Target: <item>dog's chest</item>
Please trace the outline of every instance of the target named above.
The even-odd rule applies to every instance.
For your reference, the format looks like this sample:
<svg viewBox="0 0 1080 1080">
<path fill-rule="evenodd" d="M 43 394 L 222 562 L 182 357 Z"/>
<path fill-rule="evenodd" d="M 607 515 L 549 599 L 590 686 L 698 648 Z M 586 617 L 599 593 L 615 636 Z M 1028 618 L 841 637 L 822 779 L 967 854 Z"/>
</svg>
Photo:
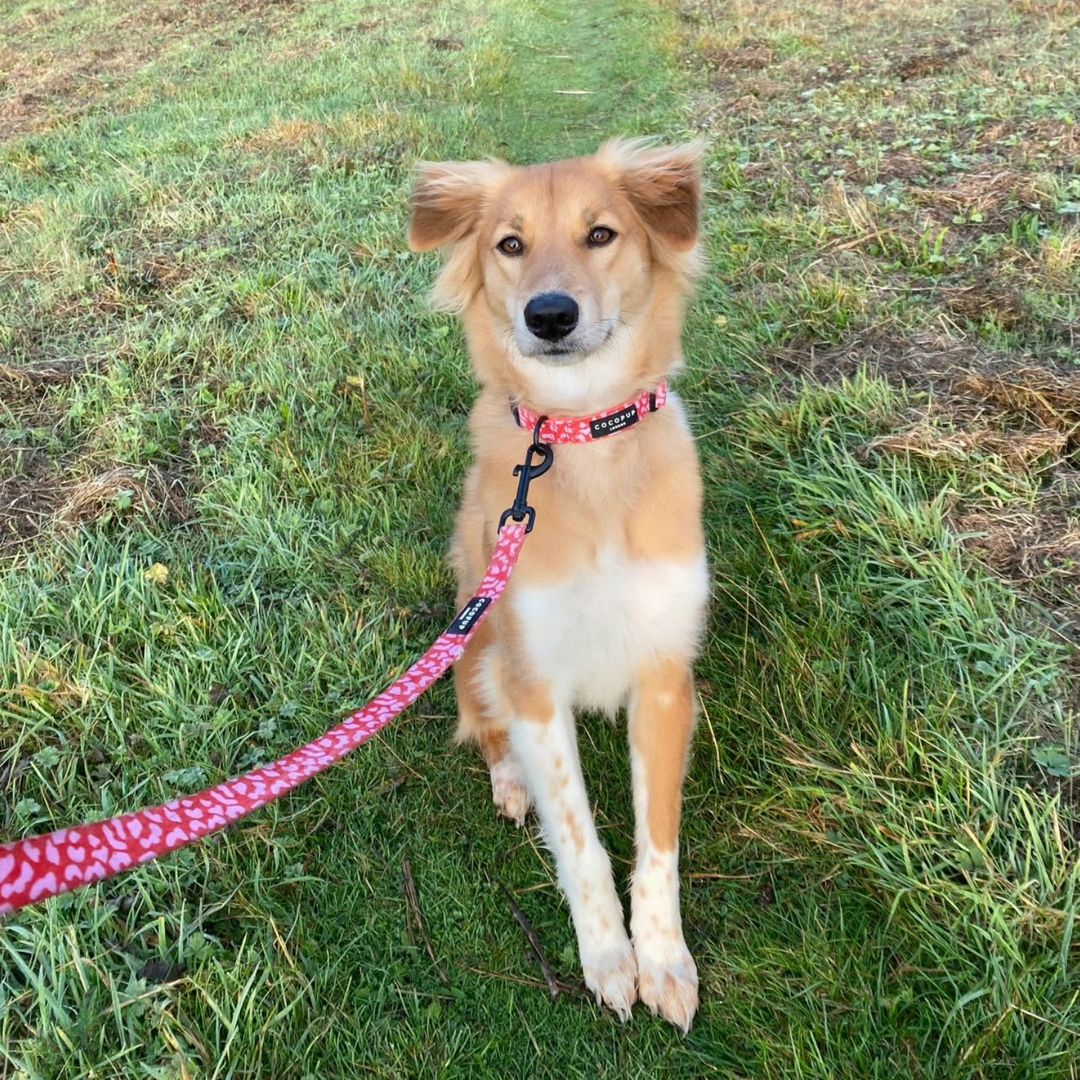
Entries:
<svg viewBox="0 0 1080 1080">
<path fill-rule="evenodd" d="M 514 605 L 528 661 L 536 675 L 550 682 L 558 698 L 576 705 L 613 712 L 624 704 L 637 671 L 657 659 L 675 657 L 690 659 L 695 655 L 702 627 L 708 591 L 708 577 L 704 555 L 688 563 L 634 560 L 615 547 L 600 551 L 594 563 L 553 584 L 515 589 Z"/>
</svg>

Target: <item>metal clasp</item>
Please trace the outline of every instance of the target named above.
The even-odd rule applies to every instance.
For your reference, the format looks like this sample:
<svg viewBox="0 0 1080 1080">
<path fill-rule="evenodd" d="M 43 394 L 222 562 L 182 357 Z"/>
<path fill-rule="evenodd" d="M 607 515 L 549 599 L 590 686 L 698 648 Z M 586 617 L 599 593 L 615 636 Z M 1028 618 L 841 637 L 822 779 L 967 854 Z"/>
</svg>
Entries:
<svg viewBox="0 0 1080 1080">
<path fill-rule="evenodd" d="M 547 417 L 540 417 L 534 428 L 532 442 L 527 452 L 525 461 L 514 468 L 513 475 L 519 477 L 517 492 L 513 505 L 501 514 L 499 525 L 500 530 L 507 520 L 511 519 L 517 522 L 526 521 L 526 533 L 531 532 L 535 523 L 535 510 L 528 503 L 528 492 L 531 481 L 545 473 L 553 463 L 554 453 L 551 446 L 540 441 L 539 437 L 542 424 L 546 421 Z M 534 458 L 538 459 L 534 464 Z"/>
</svg>

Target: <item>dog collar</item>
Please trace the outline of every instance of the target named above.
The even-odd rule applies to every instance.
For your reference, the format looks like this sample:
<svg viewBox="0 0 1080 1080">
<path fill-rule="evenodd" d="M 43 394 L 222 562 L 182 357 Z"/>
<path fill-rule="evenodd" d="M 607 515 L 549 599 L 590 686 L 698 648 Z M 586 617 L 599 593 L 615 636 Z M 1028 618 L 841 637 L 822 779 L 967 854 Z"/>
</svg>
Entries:
<svg viewBox="0 0 1080 1080">
<path fill-rule="evenodd" d="M 597 440 L 624 430 L 665 406 L 667 399 L 667 384 L 663 380 L 651 391 L 645 391 L 634 399 L 613 408 L 582 418 L 552 417 L 542 416 L 522 405 L 511 405 L 512 414 L 519 427 L 534 432 L 538 442 L 550 444 L 579 444 Z"/>
</svg>

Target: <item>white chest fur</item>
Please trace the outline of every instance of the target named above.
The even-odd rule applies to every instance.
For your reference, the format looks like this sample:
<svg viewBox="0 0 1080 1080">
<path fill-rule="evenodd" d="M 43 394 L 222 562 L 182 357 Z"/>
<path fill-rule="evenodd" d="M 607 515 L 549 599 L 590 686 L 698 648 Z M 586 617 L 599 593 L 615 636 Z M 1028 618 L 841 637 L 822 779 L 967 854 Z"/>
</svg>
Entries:
<svg viewBox="0 0 1080 1080">
<path fill-rule="evenodd" d="M 637 671 L 655 659 L 673 657 L 693 658 L 698 648 L 708 593 L 708 576 L 704 554 L 689 563 L 631 560 L 622 552 L 611 549 L 600 552 L 594 565 L 557 584 L 515 590 L 514 601 L 527 655 L 535 673 L 550 681 L 558 701 L 613 713 L 624 704 Z"/>
</svg>

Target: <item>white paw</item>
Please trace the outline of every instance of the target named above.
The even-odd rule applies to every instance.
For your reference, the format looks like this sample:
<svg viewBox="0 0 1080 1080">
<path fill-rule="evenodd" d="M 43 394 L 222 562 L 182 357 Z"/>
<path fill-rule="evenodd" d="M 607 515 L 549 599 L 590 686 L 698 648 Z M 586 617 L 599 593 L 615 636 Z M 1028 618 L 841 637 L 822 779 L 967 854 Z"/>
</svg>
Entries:
<svg viewBox="0 0 1080 1080">
<path fill-rule="evenodd" d="M 522 826 L 533 804 L 532 796 L 526 785 L 520 768 L 512 756 L 508 754 L 491 767 L 490 774 L 494 804 L 498 813 L 514 822 L 518 827 Z"/>
<path fill-rule="evenodd" d="M 621 945 L 592 953 L 582 952 L 582 965 L 586 986 L 594 995 L 598 1003 L 608 1006 L 623 1022 L 630 1020 L 632 1007 L 637 998 L 637 964 L 632 945 L 627 938 Z"/>
<path fill-rule="evenodd" d="M 688 1032 L 698 1007 L 698 976 L 695 963 L 685 946 L 680 943 L 661 958 L 651 957 L 647 960 L 639 948 L 638 955 L 639 998 L 652 1011 L 682 1030 L 684 1034 Z"/>
</svg>

